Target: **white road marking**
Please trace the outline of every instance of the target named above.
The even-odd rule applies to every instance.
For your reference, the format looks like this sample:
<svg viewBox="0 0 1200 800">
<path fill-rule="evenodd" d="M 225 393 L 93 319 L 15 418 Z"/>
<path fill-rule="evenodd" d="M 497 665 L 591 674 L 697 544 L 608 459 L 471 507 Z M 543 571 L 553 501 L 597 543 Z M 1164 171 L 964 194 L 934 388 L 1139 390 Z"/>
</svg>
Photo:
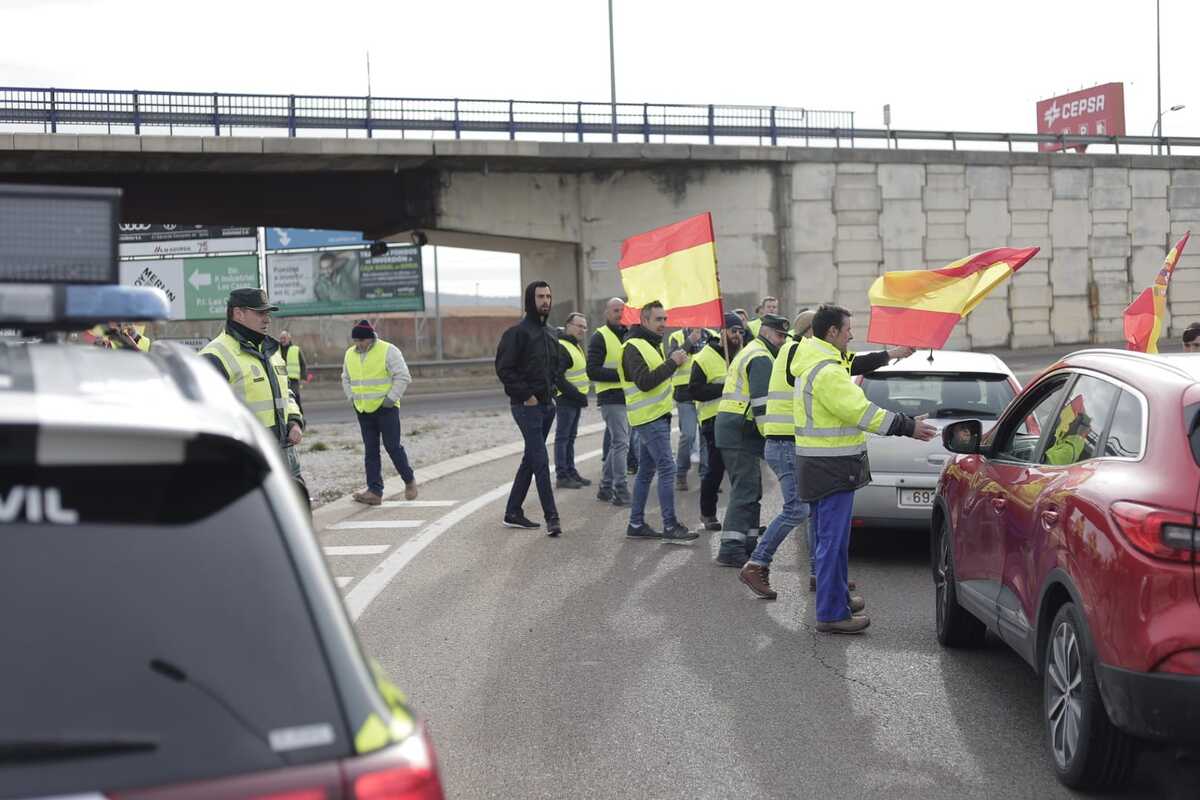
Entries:
<svg viewBox="0 0 1200 800">
<path fill-rule="evenodd" d="M 334 578 L 339 588 L 343 588 L 354 580 L 356 579 L 351 576 L 340 576 Z"/>
<path fill-rule="evenodd" d="M 324 555 L 331 556 L 372 555 L 377 555 L 385 552 L 392 546 L 387 544 L 379 545 L 323 546 Z"/>
<path fill-rule="evenodd" d="M 472 514 L 508 494 L 512 485 L 510 481 L 472 499 L 428 525 L 425 529 L 394 550 L 367 575 L 360 580 L 345 596 L 345 603 L 352 620 L 358 620 L 377 596 L 381 593 L 406 565 L 441 535 Z M 598 449 L 576 457 L 576 463 L 599 457 L 603 451 Z"/>
<path fill-rule="evenodd" d="M 388 508 L 421 508 L 452 507 L 459 502 L 455 500 L 415 500 L 411 501 L 405 500 L 382 501 L 381 507 Z"/>
<path fill-rule="evenodd" d="M 338 523 L 330 526 L 325 530 L 347 530 L 370 529 L 411 528 L 416 528 L 425 524 L 426 520 L 355 520 Z"/>
</svg>

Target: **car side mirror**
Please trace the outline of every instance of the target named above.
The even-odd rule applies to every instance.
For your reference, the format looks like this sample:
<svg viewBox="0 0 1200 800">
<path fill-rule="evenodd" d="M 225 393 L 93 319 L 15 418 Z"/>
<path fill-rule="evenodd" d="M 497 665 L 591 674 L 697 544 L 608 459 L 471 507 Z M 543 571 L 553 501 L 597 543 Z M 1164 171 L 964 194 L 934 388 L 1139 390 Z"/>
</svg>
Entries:
<svg viewBox="0 0 1200 800">
<path fill-rule="evenodd" d="M 950 452 L 961 454 L 978 454 L 980 450 L 980 443 L 982 436 L 982 423 L 978 420 L 971 419 L 952 423 L 942 430 L 942 438 L 943 446 Z"/>
</svg>

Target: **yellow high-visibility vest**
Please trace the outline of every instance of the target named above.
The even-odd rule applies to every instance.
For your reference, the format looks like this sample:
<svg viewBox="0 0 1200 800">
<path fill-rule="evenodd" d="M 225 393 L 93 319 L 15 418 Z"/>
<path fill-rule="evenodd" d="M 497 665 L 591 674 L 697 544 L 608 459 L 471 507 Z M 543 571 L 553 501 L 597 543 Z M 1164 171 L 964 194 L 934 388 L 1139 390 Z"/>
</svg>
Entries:
<svg viewBox="0 0 1200 800">
<path fill-rule="evenodd" d="M 695 355 L 695 364 L 700 366 L 708 384 L 723 384 L 726 376 L 727 367 L 724 357 L 712 347 L 706 346 Z M 697 410 L 698 420 L 701 424 L 717 415 L 722 398 L 718 397 L 707 401 L 697 401 Z"/>
<path fill-rule="evenodd" d="M 287 373 L 289 380 L 295 380 L 297 381 L 301 379 L 300 366 L 300 357 L 301 353 L 300 349 L 297 345 L 293 344 L 288 347 L 286 360 L 287 368 Z"/>
<path fill-rule="evenodd" d="M 620 371 L 620 363 L 622 351 L 622 344 L 619 338 L 607 325 L 602 325 L 598 331 L 605 343 L 605 354 L 603 366 L 609 369 Z M 623 388 L 624 384 L 617 382 L 598 381 L 594 383 L 597 394 L 610 390 Z"/>
<path fill-rule="evenodd" d="M 567 353 L 572 362 L 566 371 L 564 376 L 568 382 L 586 396 L 589 390 L 590 383 L 586 371 L 586 359 L 579 346 L 566 340 L 560 339 L 559 344 Z M 562 393 L 556 389 L 554 394 L 558 397 Z"/>
<path fill-rule="evenodd" d="M 359 413 L 370 413 L 380 409 L 393 383 L 386 366 L 387 355 L 393 345 L 383 340 L 378 339 L 362 358 L 354 345 L 350 346 L 344 355 L 344 364 L 349 380 L 355 408 Z"/>
<path fill-rule="evenodd" d="M 896 414 L 881 408 L 867 399 L 861 387 L 855 383 L 844 366 L 846 362 L 837 348 L 823 340 L 811 337 L 799 342 L 790 370 L 796 378 L 793 405 L 797 456 L 826 457 L 858 455 L 867 451 L 866 432 L 885 433 L 891 426 Z"/>
<path fill-rule="evenodd" d="M 788 381 L 789 376 L 788 369 L 792 353 L 799 343 L 793 339 L 788 339 L 781 347 L 775 359 L 769 384 L 765 414 L 758 420 L 763 436 L 795 436 L 795 424 L 793 407 L 794 397 L 793 387 Z"/>
<path fill-rule="evenodd" d="M 750 415 L 751 400 L 748 372 L 751 361 L 758 358 L 771 358 L 770 351 L 762 340 L 756 338 L 741 350 L 730 365 L 725 381 L 719 412 L 727 412 L 746 416 Z"/>
<path fill-rule="evenodd" d="M 631 426 L 643 425 L 670 413 L 672 409 L 672 384 L 670 379 L 665 380 L 648 392 L 643 392 L 625 376 L 622 357 L 619 362 L 619 373 L 623 383 L 627 415 Z M 661 347 L 655 347 L 644 339 L 635 338 L 625 341 L 623 348 L 633 347 L 641 354 L 648 369 L 653 370 L 665 362 Z"/>
<path fill-rule="evenodd" d="M 200 351 L 201 355 L 211 354 L 219 359 L 229 378 L 230 386 L 243 402 L 267 428 L 280 427 L 280 431 L 285 430 L 290 417 L 300 415 L 300 410 L 287 386 L 286 379 L 286 366 L 277 349 L 268 360 L 275 375 L 274 385 L 278 387 L 279 396 L 275 394 L 270 376 L 266 375 L 261 360 L 243 350 L 241 343 L 227 332 L 223 332 Z"/>
</svg>

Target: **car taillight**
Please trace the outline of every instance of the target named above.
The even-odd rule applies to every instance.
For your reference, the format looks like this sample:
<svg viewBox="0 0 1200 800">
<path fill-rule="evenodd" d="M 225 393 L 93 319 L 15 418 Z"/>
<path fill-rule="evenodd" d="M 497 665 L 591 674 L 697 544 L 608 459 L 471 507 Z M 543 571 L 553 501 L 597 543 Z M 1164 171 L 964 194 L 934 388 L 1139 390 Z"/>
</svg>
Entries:
<svg viewBox="0 0 1200 800">
<path fill-rule="evenodd" d="M 1156 508 L 1127 501 L 1119 501 L 1112 504 L 1111 511 L 1128 540 L 1139 550 L 1154 557 L 1191 563 L 1195 555 L 1197 539 L 1194 513 Z"/>
<path fill-rule="evenodd" d="M 1200 648 L 1176 653 L 1160 662 L 1154 671 L 1196 676 L 1200 676 Z"/>
<path fill-rule="evenodd" d="M 343 761 L 348 796 L 357 800 L 444 800 L 433 749 L 422 728 L 401 743 L 364 757 Z"/>
</svg>

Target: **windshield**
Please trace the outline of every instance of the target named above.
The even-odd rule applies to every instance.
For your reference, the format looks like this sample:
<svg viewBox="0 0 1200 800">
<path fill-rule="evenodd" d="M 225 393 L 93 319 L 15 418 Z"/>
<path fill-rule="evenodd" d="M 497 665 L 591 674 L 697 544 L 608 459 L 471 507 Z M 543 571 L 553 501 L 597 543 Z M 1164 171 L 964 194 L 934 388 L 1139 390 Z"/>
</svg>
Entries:
<svg viewBox="0 0 1200 800">
<path fill-rule="evenodd" d="M 989 419 L 997 418 L 1015 394 L 1006 375 L 987 373 L 949 373 L 877 372 L 864 378 L 862 387 L 868 399 L 884 409 L 912 416 L 927 414 L 932 418 L 967 417 Z"/>
<path fill-rule="evenodd" d="M 5 632 L 0 677 L 0 797 L 65 794 L 96 788 L 119 789 L 208 778 L 338 757 L 349 751 L 344 725 L 324 657 L 282 535 L 261 488 L 261 473 L 226 463 L 204 462 L 189 465 L 0 466 L 0 588 L 0 630 Z"/>
</svg>

